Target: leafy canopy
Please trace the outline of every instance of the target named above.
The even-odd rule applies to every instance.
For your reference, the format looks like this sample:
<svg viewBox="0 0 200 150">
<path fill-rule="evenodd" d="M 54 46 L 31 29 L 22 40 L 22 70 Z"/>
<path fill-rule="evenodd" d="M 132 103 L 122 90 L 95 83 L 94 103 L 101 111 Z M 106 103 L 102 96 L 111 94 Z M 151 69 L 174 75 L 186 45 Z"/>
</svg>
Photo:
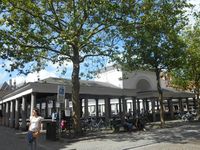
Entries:
<svg viewBox="0 0 200 150">
<path fill-rule="evenodd" d="M 134 1 L 129 2 L 100 0 L 96 1 L 86 0 L 70 0 L 66 1 L 62 0 L 26 0 L 26 2 L 23 0 L 2 0 L 0 8 L 0 40 L 0 46 L 2 53 L 2 58 L 12 60 L 11 71 L 18 68 L 23 72 L 28 73 L 31 67 L 26 70 L 23 70 L 24 64 L 29 63 L 29 66 L 35 65 L 32 69 L 38 70 L 45 66 L 50 61 L 62 65 L 66 60 L 78 64 L 84 62 L 84 60 L 96 55 L 98 59 L 104 56 L 109 56 L 118 49 L 117 43 L 120 41 L 120 34 L 116 28 L 121 17 L 125 13 L 128 8 L 134 5 Z M 85 66 L 89 66 L 87 63 Z"/>
<path fill-rule="evenodd" d="M 181 58 L 185 56 L 185 46 L 186 46 L 181 37 L 181 31 L 187 23 L 187 17 L 185 13 L 186 12 L 185 8 L 189 7 L 185 0 L 177 1 L 172 0 L 164 1 L 150 1 L 146 0 L 139 3 L 138 4 L 141 8 L 136 18 L 132 18 L 127 21 L 127 24 L 129 24 L 129 28 L 125 28 L 123 31 L 123 36 L 125 40 L 125 50 L 123 53 L 122 57 L 119 58 L 118 61 L 123 64 L 124 68 L 130 70 L 139 69 L 158 70 L 159 72 L 162 70 L 172 69 L 174 67 L 178 67 L 181 63 Z"/>
<path fill-rule="evenodd" d="M 185 89 L 193 91 L 193 90 L 196 92 L 200 90 L 200 26 L 199 17 L 196 18 L 196 23 L 192 26 L 188 27 L 185 31 L 184 38 L 184 40 L 187 45 L 186 57 L 182 60 L 184 62 L 182 66 L 178 69 L 174 69 L 172 72 L 172 85 L 178 88 Z"/>
</svg>

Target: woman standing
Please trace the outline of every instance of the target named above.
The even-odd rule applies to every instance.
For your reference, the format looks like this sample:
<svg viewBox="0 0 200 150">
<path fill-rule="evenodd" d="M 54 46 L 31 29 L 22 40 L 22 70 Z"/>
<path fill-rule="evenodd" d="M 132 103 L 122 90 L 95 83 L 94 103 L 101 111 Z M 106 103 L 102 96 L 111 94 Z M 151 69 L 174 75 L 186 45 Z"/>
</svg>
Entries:
<svg viewBox="0 0 200 150">
<path fill-rule="evenodd" d="M 28 135 L 29 149 L 32 150 L 36 150 L 37 148 L 37 138 L 39 137 L 41 128 L 41 123 L 42 117 L 39 116 L 39 110 L 36 108 L 34 108 L 32 112 L 32 115 L 30 117 L 30 123 L 29 128 Z"/>
</svg>

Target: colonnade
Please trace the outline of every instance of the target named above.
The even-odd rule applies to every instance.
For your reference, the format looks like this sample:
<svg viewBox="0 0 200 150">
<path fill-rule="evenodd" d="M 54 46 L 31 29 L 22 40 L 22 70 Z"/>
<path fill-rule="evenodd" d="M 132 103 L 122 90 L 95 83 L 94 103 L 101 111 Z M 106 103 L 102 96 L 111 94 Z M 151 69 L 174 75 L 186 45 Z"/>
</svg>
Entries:
<svg viewBox="0 0 200 150">
<path fill-rule="evenodd" d="M 19 98 L 7 101 L 4 101 L 4 102 L 0 104 L 0 109 L 2 113 L 3 118 L 0 120 L 0 124 L 9 127 L 18 129 L 19 127 L 19 121 L 21 124 L 21 128 L 22 130 L 26 130 L 27 122 L 27 120 L 32 112 L 33 108 L 39 103 L 39 108 L 41 111 L 42 107 L 42 103 L 41 101 L 37 101 L 37 94 L 40 94 L 38 93 L 32 93 L 29 95 L 25 95 Z M 156 121 L 156 110 L 159 110 L 159 103 L 157 99 L 155 98 L 148 98 L 141 99 L 134 97 L 132 97 L 128 99 L 125 97 L 117 97 L 118 103 L 118 107 L 116 104 L 116 108 L 119 114 L 123 116 L 130 111 L 126 109 L 128 109 L 127 106 L 127 101 L 131 101 L 130 104 L 129 108 L 132 112 L 133 115 L 140 112 L 143 108 L 143 111 L 149 111 L 152 113 L 153 121 Z M 107 97 L 103 97 L 104 101 L 105 119 L 107 121 L 112 117 L 111 108 L 111 98 Z M 170 98 L 166 100 L 164 104 L 166 108 L 167 107 L 170 114 L 171 119 L 175 118 L 174 117 L 174 99 Z M 80 111 L 82 111 L 82 107 L 84 107 L 84 117 L 88 117 L 89 116 L 88 109 L 89 105 L 88 100 L 87 98 L 83 98 L 80 100 L 81 106 Z M 189 106 L 191 102 L 192 101 L 187 99 L 177 98 L 179 107 L 179 111 L 184 112 L 183 101 L 187 108 L 187 110 L 189 110 Z M 101 98 L 94 98 L 95 102 L 95 109 L 96 117 L 99 117 L 99 99 Z M 44 118 L 48 116 L 48 102 L 47 100 L 42 102 L 46 103 L 45 104 L 45 114 Z M 196 104 L 195 100 L 192 100 L 193 104 L 192 104 L 196 109 Z M 53 106 L 55 109 L 55 104 L 56 98 L 53 102 Z M 82 106 L 82 100 L 84 100 L 84 106 Z"/>
<path fill-rule="evenodd" d="M 8 101 L 4 102 L 0 104 L 1 106 L 2 116 L 3 116 L 1 121 L 1 125 L 7 126 L 9 127 L 18 129 L 19 128 L 19 124 L 21 121 L 21 129 L 26 131 L 27 119 L 31 113 L 33 109 L 36 105 L 36 93 L 32 93 L 31 96 L 31 100 L 27 99 L 27 96 L 23 96 L 23 97 Z M 27 113 L 28 107 L 30 112 L 28 112 Z M 29 104 L 30 102 L 30 106 Z"/>
</svg>

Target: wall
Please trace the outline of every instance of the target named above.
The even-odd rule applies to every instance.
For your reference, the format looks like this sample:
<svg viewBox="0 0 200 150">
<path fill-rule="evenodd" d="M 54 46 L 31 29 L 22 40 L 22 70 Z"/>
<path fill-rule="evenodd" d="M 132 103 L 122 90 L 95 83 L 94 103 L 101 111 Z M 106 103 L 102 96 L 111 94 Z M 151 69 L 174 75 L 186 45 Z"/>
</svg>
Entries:
<svg viewBox="0 0 200 150">
<path fill-rule="evenodd" d="M 96 79 L 93 80 L 98 81 L 110 83 L 118 87 L 123 88 L 122 80 L 119 79 L 122 78 L 122 73 L 121 71 L 117 71 L 117 69 L 109 69 L 111 70 L 107 70 L 103 71 L 99 74 L 98 75 L 96 78 Z"/>
</svg>

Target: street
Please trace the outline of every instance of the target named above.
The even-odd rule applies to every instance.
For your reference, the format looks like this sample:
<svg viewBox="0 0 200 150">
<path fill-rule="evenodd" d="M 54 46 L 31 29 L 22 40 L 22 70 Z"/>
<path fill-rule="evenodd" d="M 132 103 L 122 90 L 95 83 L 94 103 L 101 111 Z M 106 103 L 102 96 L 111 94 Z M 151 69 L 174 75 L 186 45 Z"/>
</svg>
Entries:
<svg viewBox="0 0 200 150">
<path fill-rule="evenodd" d="M 44 135 L 40 137 L 38 150 L 158 150 L 200 150 L 200 122 L 180 122 L 178 123 L 174 123 L 165 128 L 161 129 L 156 129 L 152 127 L 145 132 L 142 131 L 138 132 L 133 132 L 129 133 L 125 132 L 115 133 L 98 133 L 94 134 L 91 138 L 90 136 L 78 139 L 69 139 L 63 138 L 58 141 L 47 141 Z M 25 137 L 26 133 L 11 128 L 5 127 L 0 126 L 0 134 L 1 138 L 0 143 L 0 150 L 27 150 L 27 145 Z"/>
</svg>

